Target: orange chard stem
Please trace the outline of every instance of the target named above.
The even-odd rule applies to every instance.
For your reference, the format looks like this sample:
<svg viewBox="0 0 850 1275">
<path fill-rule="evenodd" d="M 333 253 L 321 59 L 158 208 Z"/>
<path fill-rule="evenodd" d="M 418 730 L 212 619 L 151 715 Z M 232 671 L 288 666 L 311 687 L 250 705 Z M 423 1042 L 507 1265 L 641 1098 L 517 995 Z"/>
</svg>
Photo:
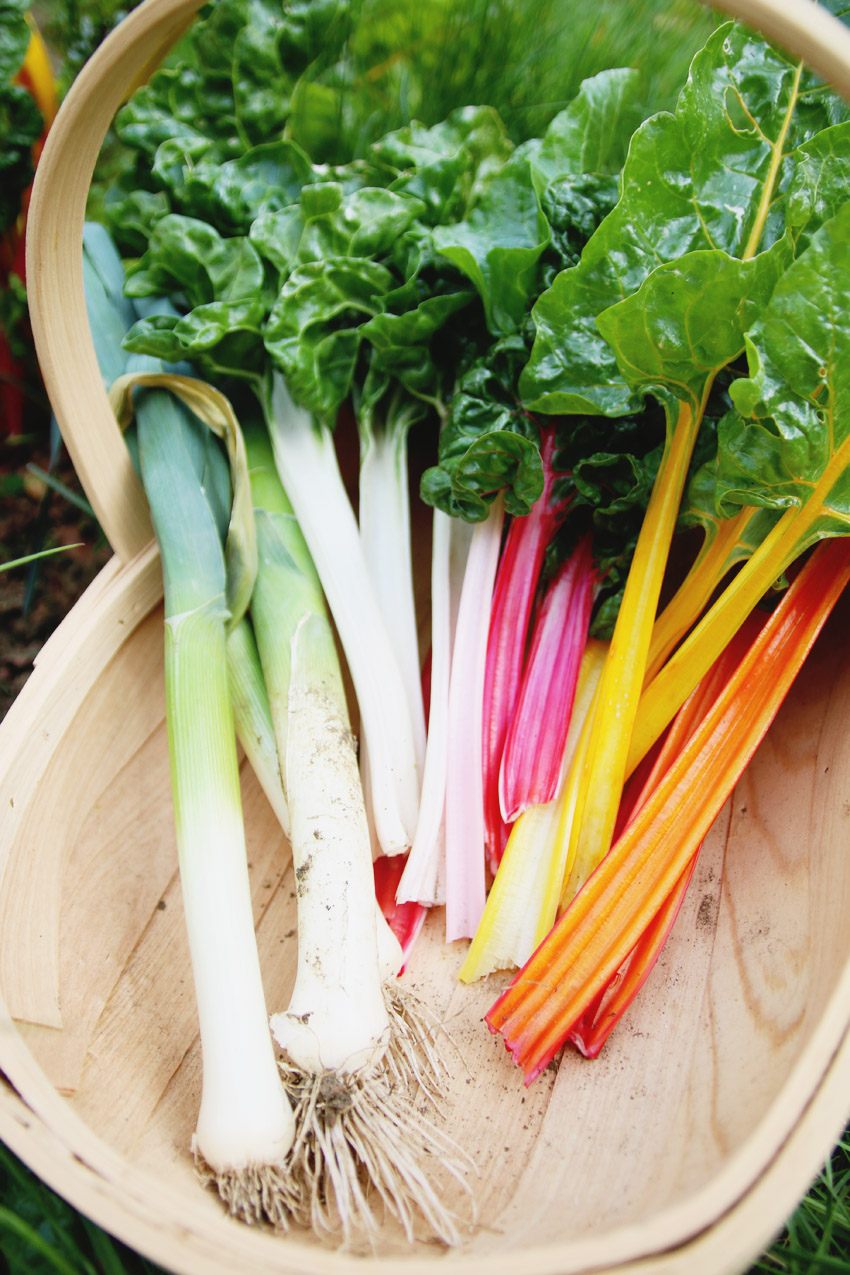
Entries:
<svg viewBox="0 0 850 1275">
<path fill-rule="evenodd" d="M 775 716 L 825 620 L 850 577 L 850 539 L 840 538 L 821 542 L 808 559 L 704 719 L 608 855 L 523 969 L 485 1017 L 490 1029 L 501 1034 L 529 1084 L 552 1059 L 590 1005 L 602 993 L 671 894 Z"/>
<path fill-rule="evenodd" d="M 587 1059 L 597 1057 L 612 1031 L 639 992 L 660 954 L 676 919 L 694 872 L 699 852 L 699 848 L 694 854 L 673 889 L 643 933 L 624 964 L 613 976 L 568 1033 L 567 1038 Z"/>
<path fill-rule="evenodd" d="M 695 852 L 673 889 L 641 936 L 626 960 L 582 1015 L 567 1037 L 586 1058 L 596 1057 L 613 1029 L 634 999 L 651 971 L 665 944 L 685 897 L 699 856 L 700 846 Z M 624 828 L 644 804 L 723 690 L 762 627 L 766 616 L 751 616 L 680 710 L 666 735 L 647 776 L 628 811 L 619 811 Z"/>
</svg>

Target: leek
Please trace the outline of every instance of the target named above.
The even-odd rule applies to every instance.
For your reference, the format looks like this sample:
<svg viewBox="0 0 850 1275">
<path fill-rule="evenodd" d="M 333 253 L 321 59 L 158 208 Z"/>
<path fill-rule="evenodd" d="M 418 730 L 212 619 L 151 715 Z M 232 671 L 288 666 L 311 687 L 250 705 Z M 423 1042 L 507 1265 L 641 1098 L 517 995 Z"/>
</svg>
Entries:
<svg viewBox="0 0 850 1275">
<path fill-rule="evenodd" d="M 226 570 L 220 537 L 192 460 L 191 423 L 170 394 L 155 390 L 142 392 L 136 407 L 140 465 L 162 558 L 165 592 L 165 659 L 168 736 L 179 865 L 200 1024 L 203 1064 L 202 1097 L 193 1146 L 200 1164 L 210 1172 L 231 1211 L 251 1222 L 264 1217 L 285 1226 L 289 1213 L 286 1162 L 294 1134 L 294 1120 L 278 1070 L 268 1025 L 253 923 L 240 796 L 238 767 L 227 671 L 227 629 L 232 616 L 228 608 Z"/>
<path fill-rule="evenodd" d="M 373 1233 L 378 1224 L 360 1180 L 365 1169 L 385 1207 L 398 1218 L 412 1240 L 414 1215 L 421 1214 L 440 1239 L 456 1241 L 454 1221 L 429 1184 L 422 1157 L 452 1158 L 454 1148 L 410 1104 L 406 1087 L 415 1078 L 434 1089 L 433 1052 L 417 1010 L 388 983 L 402 965 L 402 951 L 376 904 L 369 830 L 339 660 L 317 572 L 277 471 L 270 441 L 263 427 L 247 427 L 246 434 L 258 543 L 258 570 L 250 606 L 275 729 L 290 823 L 298 905 L 298 968 L 289 1008 L 271 1017 L 272 1032 L 284 1052 L 283 1074 L 296 1108 L 296 1137 L 289 1171 L 295 1218 L 321 1232 L 341 1230 L 346 1241 L 357 1228 Z"/>
</svg>

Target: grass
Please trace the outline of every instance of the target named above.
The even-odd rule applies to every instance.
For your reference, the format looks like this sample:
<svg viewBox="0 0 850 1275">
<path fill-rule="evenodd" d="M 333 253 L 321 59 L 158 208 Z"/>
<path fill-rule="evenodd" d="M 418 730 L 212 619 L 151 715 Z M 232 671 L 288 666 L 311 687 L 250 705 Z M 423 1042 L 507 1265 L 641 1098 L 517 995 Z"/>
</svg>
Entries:
<svg viewBox="0 0 850 1275">
<path fill-rule="evenodd" d="M 158 1275 L 160 1268 L 126 1248 L 68 1205 L 0 1144 L 0 1269 L 8 1275 Z"/>
<path fill-rule="evenodd" d="M 832 1272 L 845 1275 L 850 1271 L 850 1130 L 839 1143 L 822 1172 L 791 1218 L 782 1234 L 752 1268 L 752 1275 L 828 1275 Z"/>
</svg>

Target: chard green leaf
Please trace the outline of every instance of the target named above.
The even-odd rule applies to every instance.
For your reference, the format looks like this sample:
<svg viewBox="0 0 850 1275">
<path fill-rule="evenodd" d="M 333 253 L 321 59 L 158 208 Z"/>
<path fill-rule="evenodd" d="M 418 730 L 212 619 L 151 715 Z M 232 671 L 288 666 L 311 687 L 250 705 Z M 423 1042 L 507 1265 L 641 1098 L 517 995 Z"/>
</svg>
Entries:
<svg viewBox="0 0 850 1275">
<path fill-rule="evenodd" d="M 467 448 L 454 456 L 450 479 L 446 469 L 434 467 L 426 471 L 421 481 L 421 494 L 424 501 L 471 522 L 483 521 L 489 515 L 493 493 L 506 491 L 506 511 L 518 515 L 527 514 L 544 489 L 538 440 L 533 440 L 515 432 L 493 429 L 478 436 Z"/>
<path fill-rule="evenodd" d="M 200 315 L 196 320 L 197 310 L 182 317 L 174 315 L 155 315 L 141 319 L 129 330 L 124 342 L 125 349 L 170 363 L 188 360 L 204 378 L 212 381 L 224 376 L 250 380 L 259 379 L 263 374 L 266 360 L 261 331 L 255 321 L 237 326 L 238 304 L 225 314 L 223 305 L 218 311 L 216 302 L 207 307 L 199 307 Z"/>
<path fill-rule="evenodd" d="M 683 528 L 700 527 L 704 533 L 704 546 L 714 542 L 725 520 L 717 511 L 717 454 L 697 469 L 690 479 L 679 517 L 679 526 Z M 765 538 L 777 520 L 778 514 L 776 510 L 762 507 L 755 507 L 732 547 L 721 570 L 725 572 L 734 564 L 749 557 Z"/>
<path fill-rule="evenodd" d="M 241 137 L 248 148 L 281 135 L 288 118 L 293 79 L 292 73 L 286 71 L 281 49 L 281 29 L 285 16 L 278 0 L 251 0 L 235 14 L 242 19 L 239 28 L 233 32 L 229 44 L 233 51 L 232 73 L 234 116 Z"/>
<path fill-rule="evenodd" d="M 348 155 L 340 140 L 340 123 L 343 107 L 340 94 L 336 88 L 304 78 L 296 84 L 292 94 L 287 127 L 288 135 L 318 162 L 346 160 Z"/>
<path fill-rule="evenodd" d="M 305 218 L 300 204 L 293 204 L 276 212 L 259 215 L 252 223 L 249 234 L 250 240 L 260 255 L 272 264 L 285 279 L 300 262 L 299 250 L 305 227 Z M 329 183 L 324 189 L 329 199 L 341 200 L 341 187 L 334 183 Z"/>
<path fill-rule="evenodd" d="M 30 5 L 24 0 L 0 0 L 0 80 L 10 80 L 20 68 L 26 54 L 30 36 L 30 32 L 25 17 Z"/>
<path fill-rule="evenodd" d="M 694 251 L 655 269 L 632 295 L 601 313 L 597 320 L 599 330 L 615 354 L 622 378 L 632 387 L 642 390 L 665 388 L 681 399 L 690 398 L 698 405 L 706 379 L 744 351 L 744 333 L 767 302 L 790 257 L 791 247 L 783 241 L 767 252 L 744 261 L 720 251 Z"/>
<path fill-rule="evenodd" d="M 846 203 L 850 186 L 850 123 L 844 122 L 827 129 L 800 147 L 797 167 L 788 190 L 788 223 L 795 237 L 797 251 L 803 251 L 814 233 Z"/>
<path fill-rule="evenodd" d="M 539 259 L 551 239 L 548 223 L 540 207 L 532 168 L 527 158 L 507 163 L 494 178 L 466 220 L 453 225 L 436 227 L 433 234 L 436 248 L 471 279 L 483 302 L 490 331 L 497 337 L 517 331 L 522 324 L 537 288 Z"/>
<path fill-rule="evenodd" d="M 540 187 L 560 177 L 585 173 L 614 174 L 622 168 L 631 135 L 642 119 L 641 103 L 638 95 L 640 77 L 637 71 L 625 67 L 603 71 L 583 81 L 578 93 L 569 106 L 554 117 L 539 143 L 527 143 L 522 152 L 530 156 L 534 167 L 545 180 Z"/>
<path fill-rule="evenodd" d="M 188 135 L 166 138 L 158 146 L 153 158 L 152 173 L 155 182 L 175 200 L 181 213 L 188 213 L 191 205 L 184 195 L 184 186 L 187 178 L 208 153 L 215 150 L 214 143 L 211 138 L 192 133 Z"/>
<path fill-rule="evenodd" d="M 718 509 L 727 515 L 741 504 L 806 509 L 798 552 L 820 535 L 847 534 L 850 529 L 850 253 L 850 205 L 846 205 L 813 236 L 810 244 L 781 279 L 764 313 L 747 336 L 747 352 L 750 376 L 731 385 L 730 394 L 737 410 L 721 422 L 718 459 Z"/>
<path fill-rule="evenodd" d="M 0 233 L 13 224 L 20 213 L 22 193 L 33 177 L 32 148 L 43 130 L 43 119 L 34 99 L 24 87 L 9 83 L 0 84 Z"/>
<path fill-rule="evenodd" d="M 585 504 L 593 510 L 594 522 L 599 526 L 610 524 L 618 515 L 645 510 L 656 477 L 662 449 L 658 447 L 643 457 L 628 453 L 612 453 L 598 452 L 580 461 L 571 472 L 577 496 L 577 507 Z"/>
<path fill-rule="evenodd" d="M 251 226 L 250 239 L 259 251 L 285 276 L 298 265 L 331 257 L 386 257 L 424 208 L 420 201 L 379 188 L 359 188 L 344 198 L 343 186 L 337 182 L 304 185 L 299 202 L 277 212 L 258 216 Z"/>
<path fill-rule="evenodd" d="M 262 263 L 256 251 L 246 237 L 224 239 L 213 227 L 202 221 L 170 213 L 159 221 L 152 232 L 147 252 L 127 273 L 126 294 L 134 297 L 182 294 L 190 307 L 217 301 L 238 301 L 249 298 L 261 307 L 265 288 L 265 277 Z"/>
<path fill-rule="evenodd" d="M 388 134 L 370 147 L 367 159 L 387 174 L 387 185 L 398 193 L 406 193 L 422 200 L 426 207 L 428 222 L 433 225 L 462 218 L 478 192 L 512 152 L 513 147 L 496 112 L 491 107 L 466 107 L 453 112 L 443 121 L 429 128 L 415 121 L 403 128 Z"/>
<path fill-rule="evenodd" d="M 279 38 L 279 50 L 282 64 L 299 76 L 316 61 L 337 56 L 351 33 L 358 6 L 350 0 L 287 0 Z"/>
<path fill-rule="evenodd" d="M 144 173 L 151 170 L 158 148 L 169 139 L 182 139 L 188 146 L 199 139 L 213 139 L 222 159 L 232 158 L 243 150 L 243 145 L 235 129 L 230 78 L 217 79 L 209 65 L 201 72 L 197 67 L 183 65 L 177 68 L 160 70 L 149 84 L 138 89 L 116 116 L 115 127 L 120 140 L 130 149 L 139 152 L 145 166 L 139 171 L 140 185 L 147 185 L 142 179 Z"/>
<path fill-rule="evenodd" d="M 231 161 L 219 162 L 214 156 L 208 160 L 201 158 L 188 165 L 181 179 L 181 207 L 187 214 L 207 220 L 226 234 L 247 234 L 254 219 L 262 214 L 275 211 L 297 201 L 303 186 L 315 180 L 313 165 L 303 150 L 292 141 L 276 141 L 257 145 Z"/>
<path fill-rule="evenodd" d="M 798 148 L 831 123 L 832 95 L 782 53 L 741 27 L 730 23 L 717 30 L 693 62 L 691 74 L 673 115 L 662 113 L 647 121 L 633 136 L 623 173 L 621 199 L 587 244 L 577 267 L 562 272 L 533 308 L 538 335 L 520 388 L 528 406 L 541 411 L 624 414 L 634 410 L 639 398 L 619 373 L 613 351 L 596 327 L 596 316 L 634 293 L 656 267 L 693 251 L 715 249 L 740 258 L 770 247 L 785 234 L 786 193 L 795 168 Z"/>
<path fill-rule="evenodd" d="M 115 184 L 107 194 L 104 207 L 106 222 L 116 242 L 127 255 L 134 257 L 141 256 L 145 251 L 156 223 L 171 211 L 169 199 L 165 191 L 149 192 L 138 188 L 125 192 L 122 184 Z"/>
<path fill-rule="evenodd" d="M 383 297 L 392 287 L 392 276 L 384 266 L 374 261 L 345 258 L 311 263 L 298 267 L 285 282 L 269 316 L 265 332 L 265 346 L 274 363 L 284 375 L 290 392 L 302 406 L 330 421 L 349 392 L 361 341 L 362 316 L 370 318 L 380 312 Z"/>
<path fill-rule="evenodd" d="M 441 295 L 427 296 L 414 308 L 399 314 L 384 312 L 376 315 L 362 326 L 361 335 L 372 346 L 376 366 L 391 374 L 406 388 L 415 393 L 427 394 L 435 384 L 439 384 L 439 376 L 430 351 L 430 343 L 437 332 L 444 327 L 450 317 L 470 304 L 473 295 L 469 291 Z"/>
<path fill-rule="evenodd" d="M 506 490 L 506 506 L 512 513 L 526 514 L 543 488 L 543 473 L 539 450 L 540 434 L 536 423 L 518 401 L 515 388 L 518 371 L 527 356 L 527 345 L 521 335 L 514 335 L 497 342 L 465 371 L 451 400 L 449 416 L 439 438 L 439 463 L 424 473 L 421 486 L 422 499 L 449 514 L 473 521 L 485 519 L 495 493 Z"/>
<path fill-rule="evenodd" d="M 559 178 L 545 187 L 541 200 L 541 206 L 550 228 L 551 238 L 549 250 L 544 261 L 544 272 L 549 258 L 553 260 L 556 273 L 577 264 L 584 246 L 604 219 L 616 205 L 619 194 L 619 182 L 617 177 L 594 173 L 583 173 Z M 545 286 L 550 287 L 555 280 L 554 275 L 545 277 Z"/>
</svg>

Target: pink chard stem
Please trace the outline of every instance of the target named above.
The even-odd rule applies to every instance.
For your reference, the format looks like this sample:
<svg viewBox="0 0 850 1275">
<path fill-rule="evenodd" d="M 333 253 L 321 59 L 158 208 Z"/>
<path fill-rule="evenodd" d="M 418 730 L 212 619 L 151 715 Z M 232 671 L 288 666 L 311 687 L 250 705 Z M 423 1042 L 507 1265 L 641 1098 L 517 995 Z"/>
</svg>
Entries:
<svg viewBox="0 0 850 1275">
<path fill-rule="evenodd" d="M 567 502 L 551 503 L 554 480 L 553 461 L 556 448 L 555 428 L 550 426 L 541 430 L 541 454 L 545 488 L 529 514 L 514 519 L 509 529 L 495 584 L 488 643 L 484 693 L 483 752 L 485 842 L 492 873 L 497 870 L 507 840 L 508 830 L 502 818 L 499 795 L 499 776 L 506 739 L 520 688 L 533 604 L 547 547 L 565 517 Z"/>
<path fill-rule="evenodd" d="M 499 776 L 500 815 L 510 824 L 527 808 L 553 800 L 557 793 L 566 738 L 568 732 L 580 665 L 586 642 L 596 582 L 590 536 L 585 536 L 548 586 L 534 629 L 531 646 L 504 749 Z"/>
</svg>

